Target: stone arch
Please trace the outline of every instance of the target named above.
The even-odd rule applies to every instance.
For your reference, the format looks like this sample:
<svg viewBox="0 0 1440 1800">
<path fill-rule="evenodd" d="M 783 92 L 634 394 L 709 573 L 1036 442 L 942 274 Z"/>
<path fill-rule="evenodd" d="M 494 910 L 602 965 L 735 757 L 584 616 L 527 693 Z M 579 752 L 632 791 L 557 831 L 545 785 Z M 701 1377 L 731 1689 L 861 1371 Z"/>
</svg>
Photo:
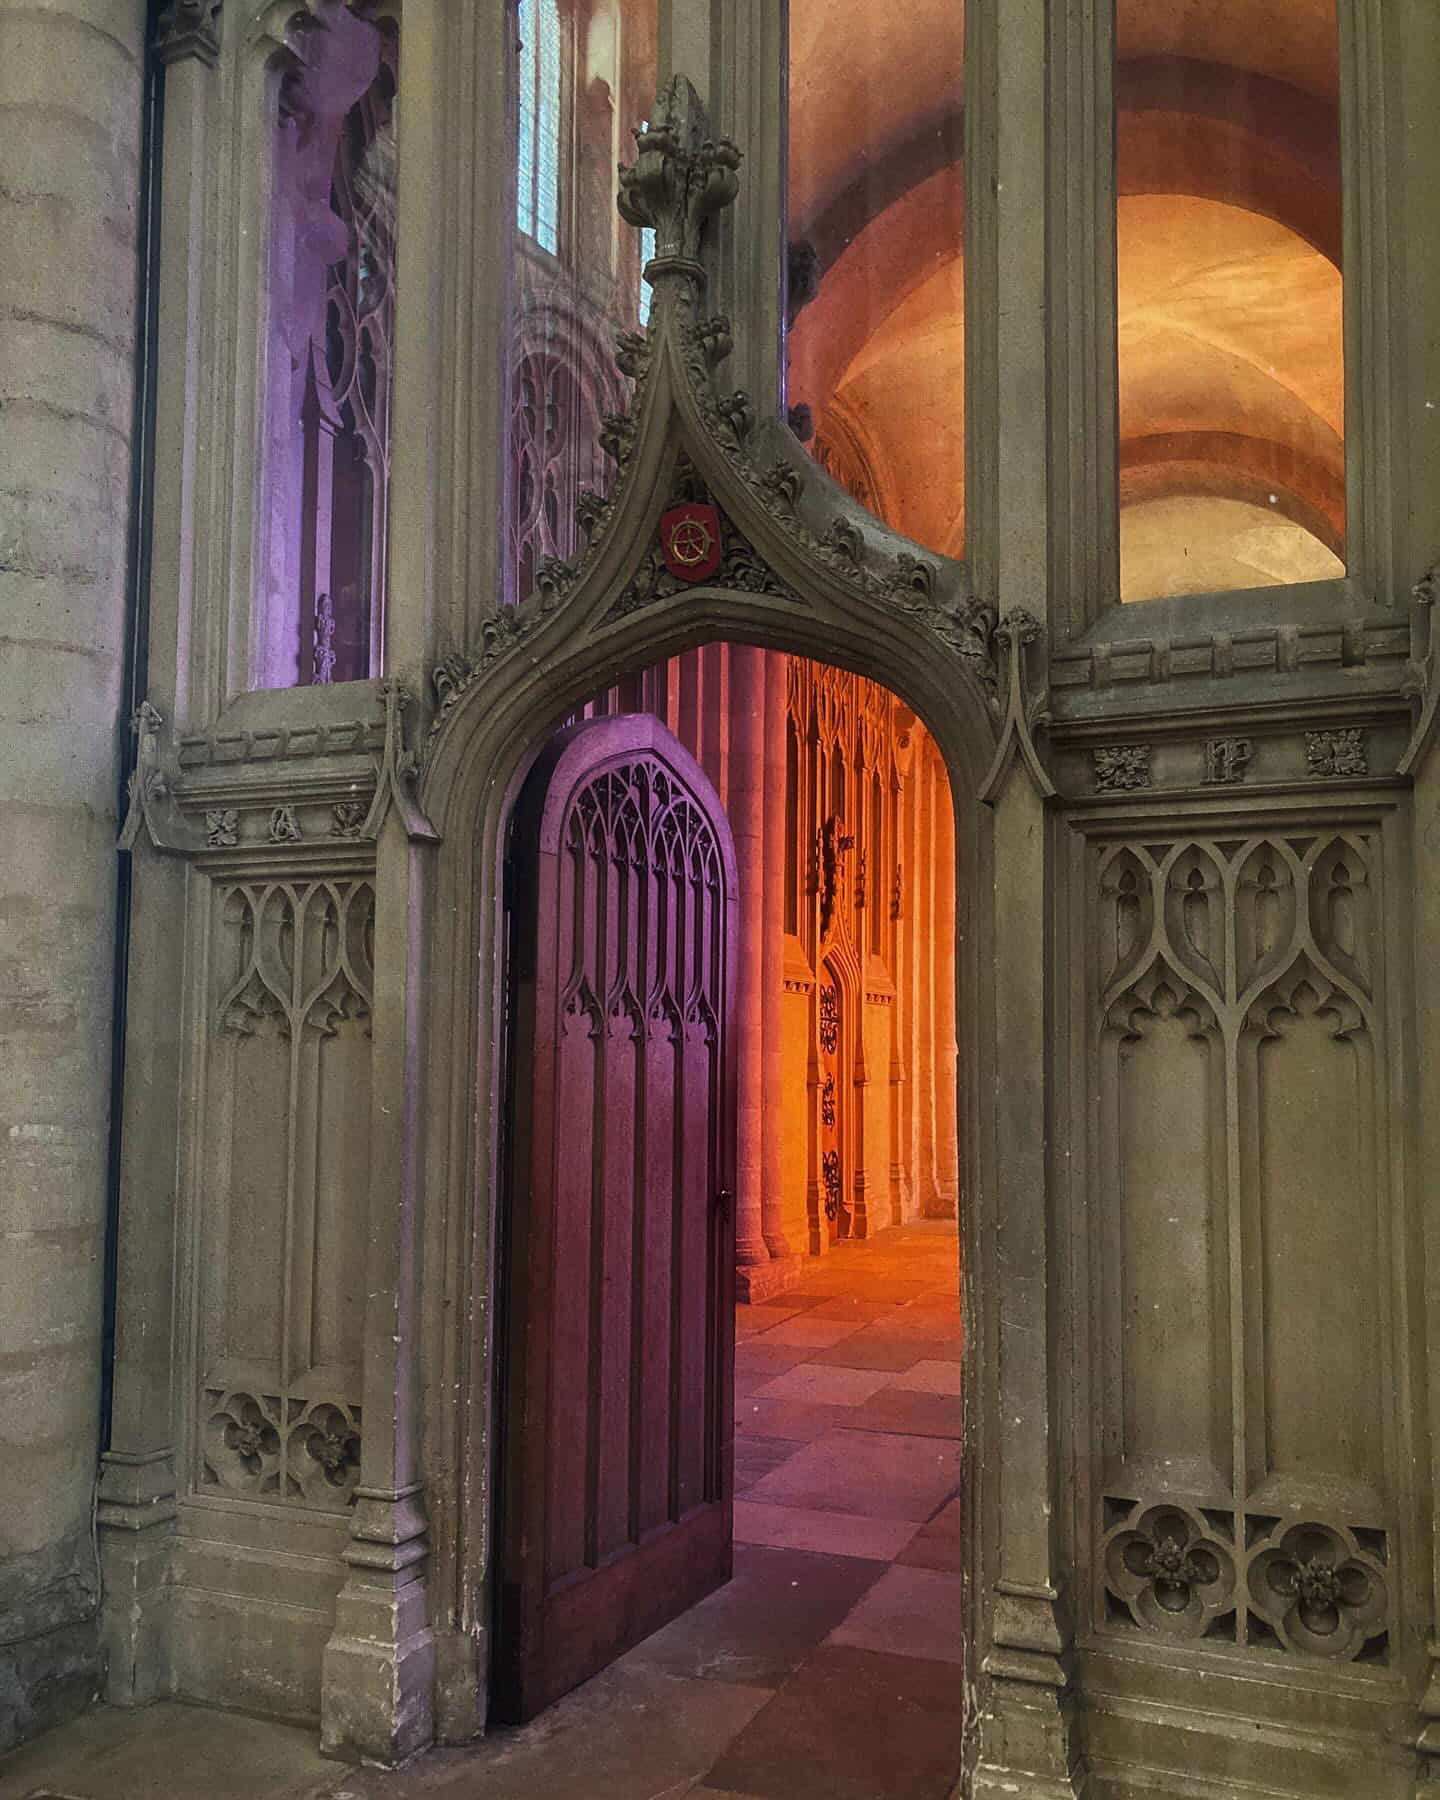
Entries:
<svg viewBox="0 0 1440 1800">
<path fill-rule="evenodd" d="M 428 907 L 431 979 L 420 1037 L 436 1048 L 427 1071 L 421 1317 L 428 1321 L 423 1380 L 426 1484 L 431 1514 L 432 1589 L 437 1630 L 465 1638 L 483 1632 L 490 1602 L 486 1579 L 490 1534 L 488 1450 L 494 1401 L 489 1326 L 497 1303 L 494 1238 L 500 1108 L 496 1046 L 504 980 L 499 905 L 506 831 L 518 786 L 549 733 L 565 714 L 619 674 L 721 637 L 838 662 L 898 690 L 934 731 L 951 774 L 957 820 L 956 990 L 972 997 L 985 980 L 984 948 L 988 943 L 988 812 L 975 798 L 989 745 L 975 740 L 962 708 L 915 681 L 911 658 L 900 645 L 835 632 L 817 617 L 796 616 L 778 597 L 709 590 L 663 602 L 626 633 L 627 652 L 582 641 L 541 669 L 528 657 L 514 659 L 475 685 L 474 699 L 455 722 L 424 786 L 425 801 L 444 839 L 435 859 Z M 976 1028 L 985 1008 L 963 1005 L 958 1104 L 964 1127 L 960 1183 L 966 1195 L 977 1195 L 987 1183 L 988 1148 L 980 1077 L 989 1060 Z M 967 1402 L 966 1454 L 983 1489 L 994 1465 L 980 1431 L 987 1409 Z M 1002 1297 L 974 1291 L 967 1276 L 966 1300 L 977 1345 L 991 1336 L 987 1319 Z M 978 1268 L 979 1205 L 961 1207 L 961 1269 Z M 467 1705 L 478 1717 L 486 1671 L 475 1670 L 478 1691 Z M 972 1642 L 979 1603 L 978 1582 L 972 1585 Z M 967 1385 L 981 1377 L 971 1361 Z"/>
</svg>

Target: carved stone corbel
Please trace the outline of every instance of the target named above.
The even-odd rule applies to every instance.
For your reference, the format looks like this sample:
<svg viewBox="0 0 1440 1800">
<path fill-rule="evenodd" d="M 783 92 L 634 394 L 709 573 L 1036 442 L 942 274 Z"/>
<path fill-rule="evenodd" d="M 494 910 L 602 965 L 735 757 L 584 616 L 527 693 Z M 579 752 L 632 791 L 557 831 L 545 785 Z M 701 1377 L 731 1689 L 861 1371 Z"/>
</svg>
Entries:
<svg viewBox="0 0 1440 1800">
<path fill-rule="evenodd" d="M 1013 609 L 994 630 L 994 642 L 1004 655 L 1008 672 L 1000 739 L 990 768 L 978 792 L 982 803 L 994 805 L 1012 762 L 1018 757 L 1042 800 L 1053 798 L 1057 791 L 1038 754 L 1034 737 L 1035 728 L 1049 718 L 1045 691 L 1029 695 L 1026 668 L 1026 651 L 1044 637 L 1040 622 L 1023 609 Z"/>
<path fill-rule="evenodd" d="M 187 856 L 205 847 L 204 833 L 182 816 L 174 800 L 174 759 L 162 750 L 160 734 L 164 727 L 163 717 L 151 703 L 143 700 L 131 718 L 131 730 L 137 741 L 135 766 L 128 785 L 128 809 L 116 845 L 121 852 L 132 853 L 143 829 L 155 849 L 163 853 Z"/>
<path fill-rule="evenodd" d="M 167 66 L 191 57 L 213 68 L 219 57 L 221 0 L 169 0 L 161 11 L 154 34 L 154 50 L 160 61 Z"/>
<path fill-rule="evenodd" d="M 396 808 L 408 838 L 413 843 L 437 843 L 441 836 L 422 810 L 415 793 L 419 772 L 419 757 L 405 744 L 404 715 L 412 699 L 398 679 L 388 678 L 380 685 L 386 712 L 385 744 L 377 771 L 377 786 L 368 814 L 357 835 L 368 838 L 377 838 L 392 807 Z"/>
</svg>

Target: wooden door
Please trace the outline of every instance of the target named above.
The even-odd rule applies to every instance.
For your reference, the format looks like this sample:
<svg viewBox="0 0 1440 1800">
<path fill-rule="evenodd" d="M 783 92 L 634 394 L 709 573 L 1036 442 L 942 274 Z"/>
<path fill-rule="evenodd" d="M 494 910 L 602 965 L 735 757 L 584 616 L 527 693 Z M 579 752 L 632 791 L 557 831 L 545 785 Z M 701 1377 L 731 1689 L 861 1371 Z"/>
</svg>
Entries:
<svg viewBox="0 0 1440 1800">
<path fill-rule="evenodd" d="M 501 1422 L 494 1717 L 524 1721 L 730 1578 L 732 1559 L 735 1082 L 732 1020 L 737 892 L 733 846 L 722 806 L 702 770 L 656 719 L 647 715 L 593 720 L 566 729 L 543 753 L 517 804 L 512 844 L 507 1199 L 502 1227 Z"/>
</svg>

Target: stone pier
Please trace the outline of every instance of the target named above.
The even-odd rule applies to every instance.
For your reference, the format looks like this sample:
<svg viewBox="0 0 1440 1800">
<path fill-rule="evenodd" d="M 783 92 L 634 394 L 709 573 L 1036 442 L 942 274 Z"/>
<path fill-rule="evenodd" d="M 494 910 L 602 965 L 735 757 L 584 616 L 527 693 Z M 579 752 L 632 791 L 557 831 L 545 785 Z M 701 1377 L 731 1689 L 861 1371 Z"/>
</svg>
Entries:
<svg viewBox="0 0 1440 1800">
<path fill-rule="evenodd" d="M 0 1263 L 0 1446 L 5 1502 L 0 1527 L 0 1751 L 85 1704 L 99 1686 L 98 1583 L 91 1522 L 98 1447 L 115 903 L 115 845 L 131 450 L 144 18 L 143 0 L 51 0 L 44 6 L 0 5 L 0 299 L 0 765 Z"/>
</svg>

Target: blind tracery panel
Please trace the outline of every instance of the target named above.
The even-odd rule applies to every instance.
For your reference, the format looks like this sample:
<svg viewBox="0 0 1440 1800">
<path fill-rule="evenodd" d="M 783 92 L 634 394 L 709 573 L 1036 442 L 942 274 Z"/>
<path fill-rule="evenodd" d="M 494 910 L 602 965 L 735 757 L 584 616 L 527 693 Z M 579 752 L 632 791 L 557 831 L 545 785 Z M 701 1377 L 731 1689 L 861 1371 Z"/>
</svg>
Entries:
<svg viewBox="0 0 1440 1800">
<path fill-rule="evenodd" d="M 655 98 L 656 0 L 520 0 L 517 12 L 517 302 L 512 348 L 505 596 L 511 602 L 530 591 L 538 564 L 545 558 L 570 556 L 577 547 L 575 509 L 581 490 L 606 491 L 613 469 L 597 445 L 603 415 L 622 408 L 626 390 L 614 362 L 613 331 L 643 321 L 649 306 L 640 275 L 648 251 L 639 234 L 620 227 L 613 200 L 615 166 L 630 153 L 630 130 L 649 114 Z"/>
</svg>

